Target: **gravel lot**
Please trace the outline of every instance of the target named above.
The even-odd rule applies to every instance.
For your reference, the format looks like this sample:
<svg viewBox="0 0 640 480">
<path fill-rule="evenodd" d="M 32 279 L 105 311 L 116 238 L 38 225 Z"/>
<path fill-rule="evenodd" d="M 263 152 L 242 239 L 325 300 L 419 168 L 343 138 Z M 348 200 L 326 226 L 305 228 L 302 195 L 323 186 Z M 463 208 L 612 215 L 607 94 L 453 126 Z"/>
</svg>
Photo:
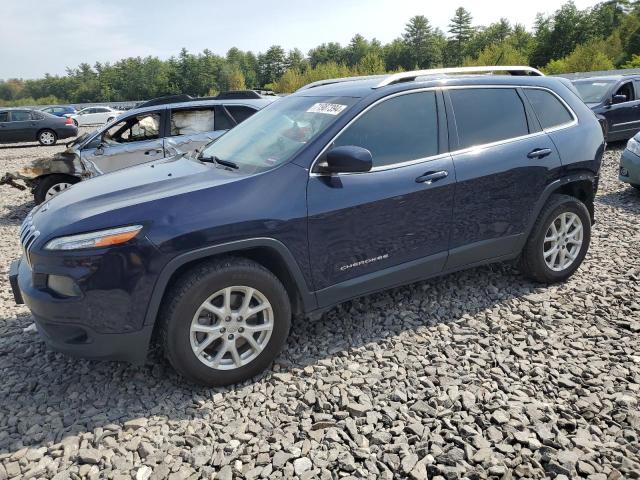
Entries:
<svg viewBox="0 0 640 480">
<path fill-rule="evenodd" d="M 640 478 L 640 350 L 640 194 L 616 181 L 621 145 L 614 145 L 606 155 L 596 209 L 597 221 L 590 251 L 579 272 L 567 283 L 543 289 L 521 278 L 515 268 L 505 265 L 480 268 L 353 301 L 329 312 L 320 322 L 295 324 L 285 352 L 270 372 L 235 388 L 210 390 L 185 384 L 155 351 L 144 367 L 76 360 L 47 350 L 34 332 L 24 331 L 31 323 L 28 309 L 14 305 L 6 275 L 10 261 L 19 255 L 18 232 L 20 222 L 32 206 L 30 194 L 2 186 L 0 204 L 0 413 L 0 478 L 111 478 L 115 479 L 258 478 L 547 478 L 587 478 L 595 480 Z M 14 169 L 30 159 L 63 148 L 59 147 L 0 148 L 1 169 Z"/>
</svg>

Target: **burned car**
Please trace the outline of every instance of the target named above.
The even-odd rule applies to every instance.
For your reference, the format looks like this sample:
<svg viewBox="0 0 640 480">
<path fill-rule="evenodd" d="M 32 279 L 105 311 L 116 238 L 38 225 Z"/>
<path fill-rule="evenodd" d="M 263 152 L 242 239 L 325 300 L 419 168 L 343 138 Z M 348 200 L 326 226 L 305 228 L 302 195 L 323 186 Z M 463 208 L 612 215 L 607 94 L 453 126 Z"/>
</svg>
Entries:
<svg viewBox="0 0 640 480">
<path fill-rule="evenodd" d="M 5 174 L 0 180 L 0 184 L 7 184 L 22 190 L 31 187 L 36 205 L 41 203 L 80 181 L 128 167 L 161 159 L 181 153 L 190 153 L 198 150 L 279 97 L 266 96 L 250 91 L 230 95 L 226 93 L 210 99 L 200 99 L 186 102 L 169 99 L 129 111 L 95 131 L 81 136 L 68 144 L 66 150 L 51 157 L 37 159 L 28 166 L 18 171 Z"/>
</svg>

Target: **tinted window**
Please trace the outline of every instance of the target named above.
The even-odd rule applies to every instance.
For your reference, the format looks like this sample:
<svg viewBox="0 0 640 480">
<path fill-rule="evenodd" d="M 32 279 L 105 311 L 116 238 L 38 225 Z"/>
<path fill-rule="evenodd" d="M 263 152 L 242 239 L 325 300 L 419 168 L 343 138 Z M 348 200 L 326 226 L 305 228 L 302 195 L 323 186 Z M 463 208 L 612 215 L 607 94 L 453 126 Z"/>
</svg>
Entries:
<svg viewBox="0 0 640 480">
<path fill-rule="evenodd" d="M 571 122 L 573 119 L 570 113 L 557 97 L 548 91 L 537 89 L 525 89 L 525 94 L 531 103 L 536 114 L 543 128 L 547 129 Z"/>
<path fill-rule="evenodd" d="M 46 117 L 45 116 L 42 112 L 32 111 L 31 114 L 31 119 L 34 120 L 42 120 Z"/>
<path fill-rule="evenodd" d="M 480 145 L 525 135 L 529 133 L 524 106 L 516 90 L 512 89 L 455 89 L 450 91 L 460 143 L 460 148 L 466 148 L 476 145 Z"/>
<path fill-rule="evenodd" d="M 216 130 L 227 130 L 232 128 L 235 126 L 235 122 L 229 115 L 225 110 L 224 106 L 216 106 L 215 109 L 215 122 L 214 122 Z"/>
<path fill-rule="evenodd" d="M 105 113 L 110 112 L 110 110 L 106 108 L 102 107 L 99 107 L 94 109 L 94 113 Z"/>
<path fill-rule="evenodd" d="M 248 107 L 242 106 L 233 106 L 227 105 L 226 107 L 229 112 L 233 117 L 238 124 L 242 122 L 251 116 L 256 112 L 254 109 Z"/>
<path fill-rule="evenodd" d="M 214 131 L 214 122 L 215 116 L 213 108 L 208 108 L 181 110 L 174 110 L 171 114 L 171 135 L 187 135 Z"/>
<path fill-rule="evenodd" d="M 634 91 L 633 87 L 632 82 L 626 82 L 618 89 L 614 95 L 623 95 L 626 97 L 626 101 L 631 101 L 635 99 Z"/>
<path fill-rule="evenodd" d="M 428 157 L 438 153 L 438 134 L 436 101 L 434 92 L 423 92 L 403 95 L 386 100 L 367 111 L 343 132 L 334 142 L 334 146 L 343 146 L 352 145 L 366 148 L 372 153 L 374 166 L 383 166 Z"/>
<path fill-rule="evenodd" d="M 9 120 L 9 116 L 8 112 L 0 112 L 0 122 L 8 122 Z"/>
<path fill-rule="evenodd" d="M 28 111 L 15 111 L 11 112 L 11 120 L 14 121 L 27 121 L 31 119 L 30 112 Z"/>
</svg>

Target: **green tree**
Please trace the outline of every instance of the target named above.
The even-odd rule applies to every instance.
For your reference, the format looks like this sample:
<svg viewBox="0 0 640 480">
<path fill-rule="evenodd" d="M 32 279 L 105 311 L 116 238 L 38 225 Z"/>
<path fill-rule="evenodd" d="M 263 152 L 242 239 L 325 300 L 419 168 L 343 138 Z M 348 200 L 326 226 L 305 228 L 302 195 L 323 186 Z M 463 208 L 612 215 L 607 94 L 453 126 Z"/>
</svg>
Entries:
<svg viewBox="0 0 640 480">
<path fill-rule="evenodd" d="M 551 61 L 544 67 L 544 71 L 549 74 L 610 70 L 614 68 L 614 64 L 607 55 L 607 47 L 606 42 L 599 40 L 594 40 L 584 44 L 578 45 L 574 51 L 561 59 Z"/>
<path fill-rule="evenodd" d="M 258 81 L 260 85 L 265 86 L 274 82 L 280 78 L 286 69 L 286 55 L 284 50 L 281 46 L 275 45 L 271 47 L 263 54 L 258 55 Z"/>
<path fill-rule="evenodd" d="M 465 8 L 461 7 L 456 9 L 453 19 L 451 19 L 448 32 L 450 36 L 448 42 L 445 55 L 446 59 L 446 64 L 452 66 L 458 66 L 462 64 L 463 60 L 468 53 L 469 40 L 473 37 L 474 31 L 472 24 L 472 16 Z"/>
<path fill-rule="evenodd" d="M 444 37 L 441 32 L 433 29 L 425 16 L 419 15 L 411 18 L 406 26 L 403 38 L 406 48 L 404 67 L 408 69 L 417 68 L 419 69 L 432 68 L 438 65 L 442 60 L 442 45 Z"/>
</svg>

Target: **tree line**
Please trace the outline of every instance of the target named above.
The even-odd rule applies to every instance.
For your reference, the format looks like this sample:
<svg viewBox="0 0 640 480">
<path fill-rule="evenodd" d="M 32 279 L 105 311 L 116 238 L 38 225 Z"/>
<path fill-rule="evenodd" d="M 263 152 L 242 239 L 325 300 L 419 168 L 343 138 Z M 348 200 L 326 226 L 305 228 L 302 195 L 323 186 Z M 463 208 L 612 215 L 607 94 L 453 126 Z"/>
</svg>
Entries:
<svg viewBox="0 0 640 480">
<path fill-rule="evenodd" d="M 579 9 L 569 0 L 551 15 L 537 14 L 532 31 L 502 18 L 487 26 L 474 25 L 472 14 L 462 7 L 456 9 L 445 32 L 431 24 L 427 17 L 420 15 L 410 18 L 401 36 L 386 44 L 356 34 L 346 46 L 335 42 L 323 43 L 305 54 L 297 48 L 288 51 L 276 44 L 265 52 L 257 54 L 232 47 L 223 57 L 208 50 L 195 54 L 183 48 L 177 56 L 164 60 L 154 57 L 129 57 L 113 63 L 82 64 L 67 70 L 65 75 L 49 75 L 33 80 L 14 79 L 0 80 L 0 104 L 16 105 L 128 101 L 182 93 L 198 96 L 213 95 L 220 91 L 250 88 L 263 88 L 281 92 L 290 92 L 309 82 L 327 78 L 408 70 L 469 65 L 526 64 L 539 68 L 549 74 L 622 68 L 640 68 L 640 0 L 607 0 L 587 9 Z"/>
</svg>

